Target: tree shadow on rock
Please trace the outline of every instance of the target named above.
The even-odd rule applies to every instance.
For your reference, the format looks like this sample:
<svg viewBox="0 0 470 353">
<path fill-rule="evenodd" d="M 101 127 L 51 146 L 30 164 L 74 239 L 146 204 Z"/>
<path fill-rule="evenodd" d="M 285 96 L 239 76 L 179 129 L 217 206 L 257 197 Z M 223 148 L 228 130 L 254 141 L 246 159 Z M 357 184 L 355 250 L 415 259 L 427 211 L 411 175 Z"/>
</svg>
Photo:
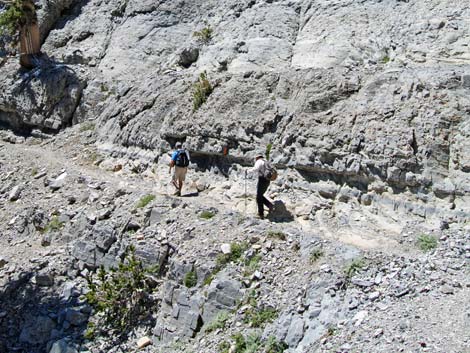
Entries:
<svg viewBox="0 0 470 353">
<path fill-rule="evenodd" d="M 40 274 L 35 270 L 12 274 L 10 281 L 0 288 L 0 352 L 37 353 L 48 353 L 53 344 L 61 340 L 71 348 L 78 348 L 88 321 L 89 309 L 78 299 L 81 293 L 72 282 L 61 283 L 57 286 L 53 275 Z"/>
<path fill-rule="evenodd" d="M 285 203 L 281 200 L 275 200 L 274 203 L 274 207 L 272 211 L 268 213 L 268 214 L 267 218 L 271 221 L 273 222 L 280 223 L 290 222 L 294 221 L 294 217 L 290 211 L 286 208 Z"/>
</svg>

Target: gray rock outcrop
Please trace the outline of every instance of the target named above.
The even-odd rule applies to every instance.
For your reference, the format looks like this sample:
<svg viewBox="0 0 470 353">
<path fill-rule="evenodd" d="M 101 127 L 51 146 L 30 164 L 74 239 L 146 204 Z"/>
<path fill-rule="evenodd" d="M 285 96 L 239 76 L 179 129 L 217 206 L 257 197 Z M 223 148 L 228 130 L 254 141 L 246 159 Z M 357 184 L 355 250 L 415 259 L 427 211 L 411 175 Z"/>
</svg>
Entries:
<svg viewBox="0 0 470 353">
<path fill-rule="evenodd" d="M 221 154 L 223 146 L 228 146 L 231 155 L 249 161 L 254 151 L 272 142 L 272 159 L 281 165 L 296 167 L 315 176 L 328 176 L 340 183 L 348 180 L 366 187 L 378 179 L 399 190 L 433 192 L 439 199 L 468 194 L 470 164 L 467 151 L 470 147 L 468 131 L 469 85 L 469 51 L 465 44 L 468 28 L 462 19 L 468 16 L 468 9 L 458 4 L 447 6 L 443 1 L 354 3 L 342 0 L 326 2 L 298 1 L 199 1 L 188 3 L 172 2 L 148 3 L 144 1 L 126 3 L 93 1 L 83 4 L 60 1 L 41 5 L 40 19 L 45 40 L 43 50 L 56 61 L 64 63 L 17 79 L 10 64 L 1 69 L 7 74 L 1 83 L 5 88 L 0 101 L 0 120 L 12 127 L 38 127 L 56 130 L 85 119 L 98 119 L 99 148 L 112 154 L 153 160 L 169 150 L 176 140 L 184 140 L 190 149 L 204 155 Z M 197 77 L 204 70 L 215 90 L 197 112 L 192 110 L 192 89 Z M 210 32 L 202 42 L 194 33 L 206 29 Z M 58 13 L 68 7 L 71 17 L 60 17 Z"/>
</svg>

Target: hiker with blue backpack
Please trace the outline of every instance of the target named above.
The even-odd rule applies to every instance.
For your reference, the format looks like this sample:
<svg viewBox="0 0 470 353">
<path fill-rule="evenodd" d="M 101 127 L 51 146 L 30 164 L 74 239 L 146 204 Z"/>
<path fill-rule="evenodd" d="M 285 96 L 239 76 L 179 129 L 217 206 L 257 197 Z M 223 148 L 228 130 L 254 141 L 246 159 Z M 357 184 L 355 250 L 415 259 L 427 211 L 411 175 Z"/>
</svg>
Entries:
<svg viewBox="0 0 470 353">
<path fill-rule="evenodd" d="M 169 174 L 174 166 L 175 168 L 172 179 L 173 184 L 177 190 L 174 194 L 176 196 L 181 196 L 181 193 L 187 172 L 190 160 L 190 156 L 188 151 L 183 147 L 181 142 L 177 142 L 175 145 L 176 150 L 173 152 L 169 166 Z"/>
<path fill-rule="evenodd" d="M 277 172 L 270 162 L 266 161 L 262 153 L 255 154 L 255 162 L 254 167 L 245 171 L 245 179 L 247 173 L 256 173 L 258 177 L 257 190 L 257 194 L 256 198 L 258 209 L 258 215 L 260 219 L 264 219 L 264 206 L 268 206 L 269 212 L 273 212 L 274 206 L 264 195 L 268 188 L 270 184 L 270 182 L 276 180 L 277 176 Z"/>
</svg>

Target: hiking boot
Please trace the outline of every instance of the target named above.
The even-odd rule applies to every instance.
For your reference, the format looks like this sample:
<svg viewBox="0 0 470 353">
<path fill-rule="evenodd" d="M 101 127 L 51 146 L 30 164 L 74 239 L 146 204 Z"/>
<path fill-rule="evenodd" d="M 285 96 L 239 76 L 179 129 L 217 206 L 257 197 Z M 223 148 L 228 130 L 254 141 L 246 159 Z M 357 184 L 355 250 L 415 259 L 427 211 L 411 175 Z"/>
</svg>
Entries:
<svg viewBox="0 0 470 353">
<path fill-rule="evenodd" d="M 259 219 L 263 220 L 264 219 L 264 215 L 263 214 L 259 214 L 258 217 Z"/>
</svg>

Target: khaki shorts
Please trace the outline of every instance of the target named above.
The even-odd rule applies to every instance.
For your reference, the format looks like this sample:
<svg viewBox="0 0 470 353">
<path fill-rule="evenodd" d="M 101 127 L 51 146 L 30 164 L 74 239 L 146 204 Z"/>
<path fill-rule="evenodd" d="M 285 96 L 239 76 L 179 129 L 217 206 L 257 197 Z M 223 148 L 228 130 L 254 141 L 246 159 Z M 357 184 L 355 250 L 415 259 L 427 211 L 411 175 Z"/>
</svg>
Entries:
<svg viewBox="0 0 470 353">
<path fill-rule="evenodd" d="M 180 167 L 176 166 L 174 170 L 173 176 L 173 180 L 178 181 L 184 182 L 187 172 L 188 167 Z"/>
</svg>

